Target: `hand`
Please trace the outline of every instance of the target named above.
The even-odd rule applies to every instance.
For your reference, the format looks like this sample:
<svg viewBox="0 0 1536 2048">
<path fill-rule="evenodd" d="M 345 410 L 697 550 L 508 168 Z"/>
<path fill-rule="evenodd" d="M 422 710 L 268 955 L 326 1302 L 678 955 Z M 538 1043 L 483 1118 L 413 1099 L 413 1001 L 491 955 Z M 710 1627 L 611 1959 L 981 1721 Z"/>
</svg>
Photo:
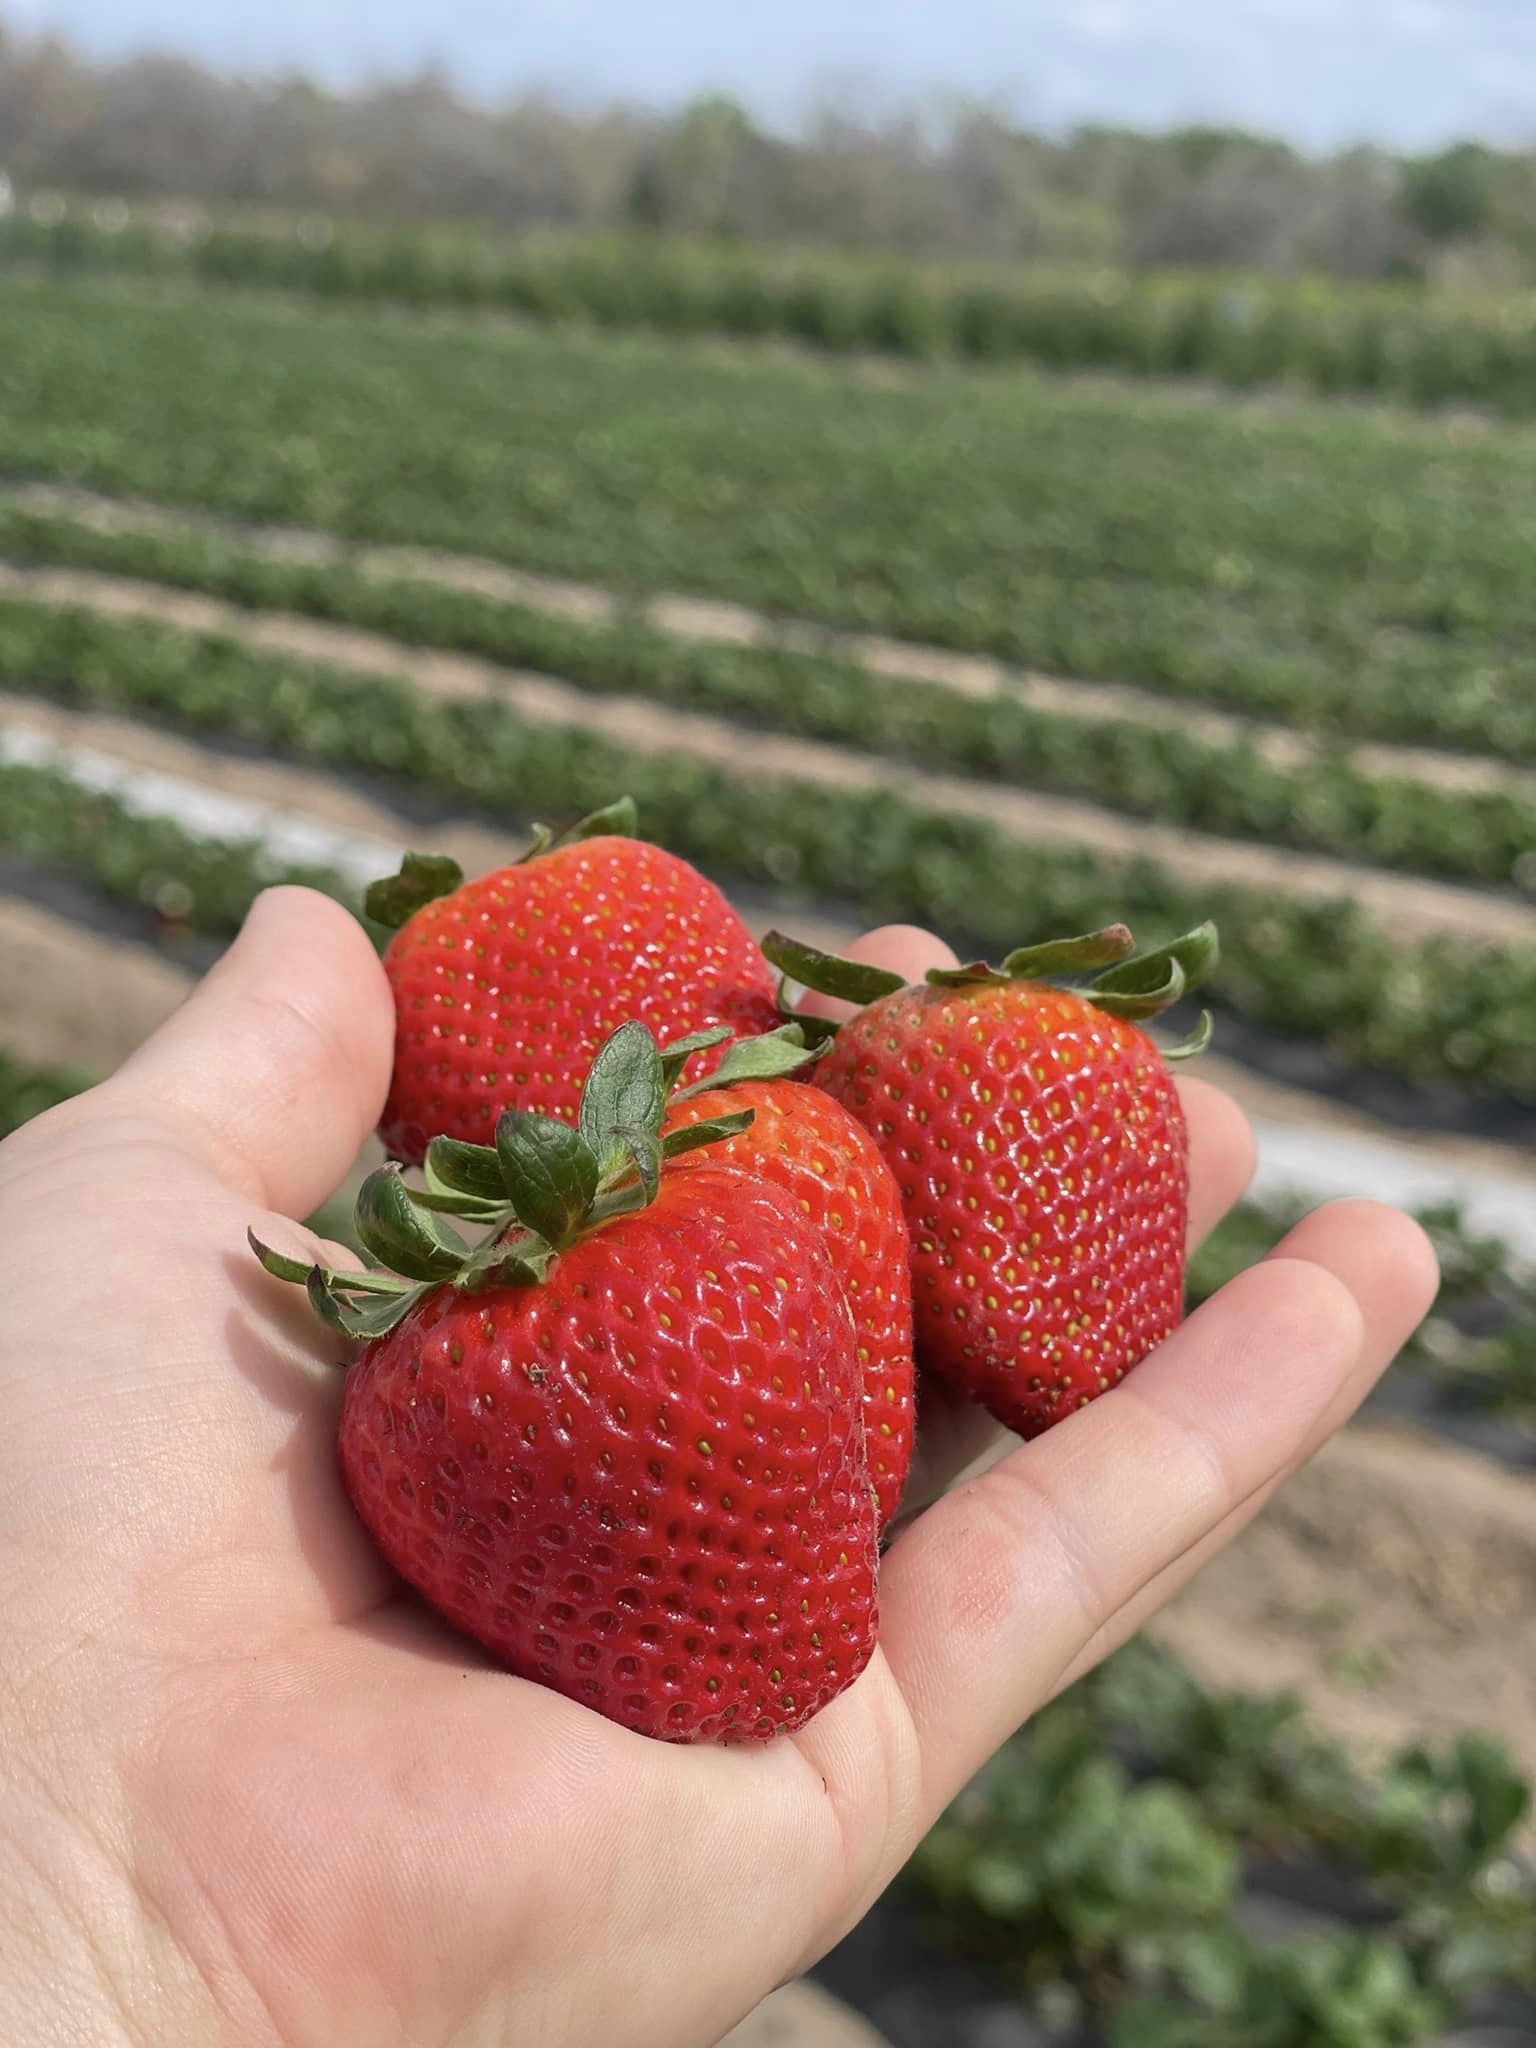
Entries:
<svg viewBox="0 0 1536 2048">
<path fill-rule="evenodd" d="M 799 1735 L 759 1750 L 653 1744 L 495 1668 L 398 1590 L 350 1513 L 334 1473 L 335 1345 L 298 1296 L 263 1276 L 245 1250 L 246 1225 L 294 1252 L 315 1248 L 295 1224 L 339 1182 L 380 1108 L 391 1051 L 391 997 L 362 931 L 325 898 L 285 889 L 260 900 L 234 948 L 166 1027 L 107 1085 L 36 1120 L 0 1150 L 0 2031 L 7 2042 L 90 2044 L 503 2044 L 527 2048 L 707 2048 L 776 1983 L 806 1968 L 864 1912 L 951 1795 L 1034 1708 L 1134 1631 L 1352 1411 L 1429 1303 L 1435 1275 L 1425 1240 L 1401 1215 L 1358 1203 L 1330 1206 L 1201 1310 L 1122 1387 L 915 1517 L 883 1563 L 881 1652 L 859 1683 Z M 1195 1233 L 1206 1231 L 1246 1183 L 1250 1140 L 1234 1107 L 1194 1079 L 1182 1084 L 1192 1133 Z M 935 941 L 895 931 L 864 951 L 910 973 L 943 956 Z"/>
</svg>

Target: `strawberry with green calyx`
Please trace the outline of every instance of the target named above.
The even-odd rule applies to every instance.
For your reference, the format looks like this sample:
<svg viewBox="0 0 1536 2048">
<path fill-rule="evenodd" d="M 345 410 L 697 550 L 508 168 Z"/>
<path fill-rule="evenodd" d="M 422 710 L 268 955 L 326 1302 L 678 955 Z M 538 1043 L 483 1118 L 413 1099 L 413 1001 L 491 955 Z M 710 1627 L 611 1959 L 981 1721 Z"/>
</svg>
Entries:
<svg viewBox="0 0 1536 2048">
<path fill-rule="evenodd" d="M 253 1245 L 268 1272 L 302 1283 L 329 1324 L 364 1343 L 346 1384 L 339 1427 L 340 1474 L 353 1505 L 386 1559 L 443 1615 L 515 1671 L 644 1734 L 672 1740 L 760 1740 L 800 1726 L 858 1675 L 875 1644 L 875 1508 L 864 1452 L 852 1319 L 820 1236 L 775 1187 L 701 1153 L 750 1126 L 749 1109 L 664 1135 L 666 1067 L 644 1027 L 626 1025 L 604 1046 L 583 1089 L 578 1126 L 518 1110 L 502 1115 L 494 1149 L 434 1140 L 423 1190 L 389 1166 L 369 1178 L 358 1201 L 358 1232 L 370 1255 L 396 1271 L 330 1272 Z M 450 1215 L 491 1232 L 471 1250 Z M 699 1156 L 684 1173 L 669 1164 L 690 1150 Z"/>
<path fill-rule="evenodd" d="M 713 1077 L 674 1092 L 668 1114 L 668 1135 L 729 1124 L 734 1110 L 749 1109 L 750 1123 L 694 1157 L 705 1165 L 719 1160 L 756 1174 L 781 1189 L 820 1233 L 853 1315 L 863 1398 L 866 1450 L 882 1530 L 896 1513 L 913 1455 L 914 1381 L 909 1244 L 899 1191 L 873 1139 L 839 1103 L 801 1078 L 819 1054 L 805 1047 L 802 1026 L 790 1023 L 780 1031 L 731 1045 Z"/>
<path fill-rule="evenodd" d="M 687 863 L 636 836 L 635 806 L 627 797 L 583 820 L 557 839 L 541 826 L 522 861 L 469 881 L 447 857 L 408 854 L 399 874 L 368 889 L 366 914 L 396 931 L 383 956 L 398 1014 L 394 1066 L 379 1132 L 388 1152 L 410 1164 L 421 1163 L 431 1134 L 489 1145 L 501 1110 L 515 1106 L 566 1119 L 574 1115 L 583 1077 L 604 1038 L 622 1022 L 635 1020 L 667 1033 L 724 1029 L 727 1038 L 766 1031 L 776 1023 L 773 976 L 749 931 L 716 888 Z M 703 1079 L 714 1056 L 705 1052 L 690 1073 Z"/>
<path fill-rule="evenodd" d="M 1141 1028 L 1204 979 L 1217 962 L 1217 934 L 1209 923 L 1156 951 L 1138 956 L 1125 926 L 1018 950 L 997 969 L 983 963 L 932 972 L 923 986 L 771 935 L 763 949 L 789 979 L 865 1006 L 846 1024 L 809 1026 L 832 1043 L 815 1077 L 874 1137 L 898 1183 L 909 1228 L 918 1362 L 976 1398 L 1011 1429 L 1032 1437 L 1114 1385 L 1175 1327 L 1182 1313 L 1187 1207 L 1187 1144 L 1183 1116 L 1167 1062 L 1197 1053 L 1209 1040 L 1208 1014 L 1186 1044 L 1161 1052 Z M 1076 991 L 1059 985 L 1067 977 L 1093 977 Z"/>
</svg>

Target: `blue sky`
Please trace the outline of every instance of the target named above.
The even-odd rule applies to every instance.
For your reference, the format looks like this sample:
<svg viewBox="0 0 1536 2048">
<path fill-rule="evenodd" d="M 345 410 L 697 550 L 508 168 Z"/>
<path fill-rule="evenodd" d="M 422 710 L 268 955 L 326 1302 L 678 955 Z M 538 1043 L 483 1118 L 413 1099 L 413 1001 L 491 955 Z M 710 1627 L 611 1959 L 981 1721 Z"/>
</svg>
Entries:
<svg viewBox="0 0 1536 2048">
<path fill-rule="evenodd" d="M 818 86 L 898 97 L 945 88 L 995 95 L 1043 125 L 1100 118 L 1154 125 L 1187 120 L 1226 120 L 1283 132 L 1315 146 L 1367 138 L 1416 147 L 1465 132 L 1502 140 L 1536 140 L 1536 0 L 770 0 L 360 0 L 26 0 L 0 0 L 0 17 L 25 28 L 63 28 L 99 52 L 170 46 L 229 68 L 307 66 L 337 83 L 438 58 L 465 87 L 486 96 L 538 84 L 585 98 L 626 97 L 666 105 L 715 85 L 739 93 L 775 122 L 791 122 Z"/>
</svg>

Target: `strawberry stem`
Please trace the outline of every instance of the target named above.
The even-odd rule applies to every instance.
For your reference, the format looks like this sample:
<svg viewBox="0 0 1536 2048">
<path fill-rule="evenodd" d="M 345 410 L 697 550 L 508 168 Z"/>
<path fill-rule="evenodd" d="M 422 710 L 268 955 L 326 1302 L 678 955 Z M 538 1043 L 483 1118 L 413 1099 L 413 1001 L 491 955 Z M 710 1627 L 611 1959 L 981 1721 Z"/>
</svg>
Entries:
<svg viewBox="0 0 1536 2048">
<path fill-rule="evenodd" d="M 599 1050 L 586 1079 L 576 1128 L 558 1119 L 513 1109 L 502 1112 L 492 1148 L 438 1136 L 427 1148 L 424 1189 L 411 1187 L 396 1163 L 370 1173 L 358 1194 L 355 1222 L 360 1243 L 382 1270 L 337 1271 L 277 1253 L 248 1231 L 250 1247 L 266 1271 L 285 1282 L 304 1285 L 317 1312 L 330 1327 L 353 1339 L 381 1338 L 439 1285 L 470 1291 L 541 1284 L 560 1252 L 615 1218 L 643 1209 L 656 1196 L 665 1159 L 744 1132 L 755 1118 L 750 1108 L 701 1122 L 664 1139 L 668 1062 L 643 1024 L 621 1025 Z M 788 1031 L 767 1035 L 775 1047 L 757 1056 L 755 1071 L 785 1071 L 809 1057 Z M 444 1220 L 451 1215 L 488 1233 L 475 1249 Z M 671 1049 L 674 1079 L 697 1044 L 682 1041 Z M 715 1044 L 720 1034 L 700 1034 Z"/>
<path fill-rule="evenodd" d="M 1208 977 L 1220 957 L 1216 926 L 1208 921 L 1160 949 L 1136 956 L 1131 931 L 1121 923 L 1075 937 L 1048 941 L 1010 952 L 998 968 L 983 961 L 948 969 L 931 969 L 925 979 L 930 986 L 959 989 L 1025 982 L 1056 982 L 1100 970 L 1083 994 L 1106 1013 L 1140 1021 L 1157 1016 Z M 785 977 L 824 994 L 866 1006 L 907 986 L 896 974 L 839 958 L 774 931 L 763 941 L 763 952 Z M 821 1045 L 839 1028 L 826 1020 L 800 1019 L 801 1027 Z M 1186 1058 L 1209 1042 L 1209 1019 L 1174 1056 Z"/>
<path fill-rule="evenodd" d="M 397 930 L 425 905 L 457 890 L 465 879 L 462 868 L 450 856 L 407 852 L 397 875 L 372 882 L 365 891 L 364 908 L 369 921 Z M 589 838 L 601 836 L 635 837 L 638 831 L 638 812 L 633 798 L 624 796 L 582 818 L 557 835 L 542 823 L 532 826 L 530 846 L 515 864 L 521 865 Z"/>
</svg>

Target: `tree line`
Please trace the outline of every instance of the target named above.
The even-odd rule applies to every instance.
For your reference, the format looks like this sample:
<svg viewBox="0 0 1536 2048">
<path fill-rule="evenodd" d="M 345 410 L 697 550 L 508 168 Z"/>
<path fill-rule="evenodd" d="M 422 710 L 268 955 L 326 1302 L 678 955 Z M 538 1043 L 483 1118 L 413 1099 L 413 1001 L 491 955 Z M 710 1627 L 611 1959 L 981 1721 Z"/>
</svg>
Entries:
<svg viewBox="0 0 1536 2048">
<path fill-rule="evenodd" d="M 1043 263 L 1220 266 L 1501 286 L 1523 282 L 1536 271 L 1536 150 L 1497 150 L 1471 140 L 1417 158 L 1366 147 L 1313 157 L 1273 138 L 1206 126 L 1156 134 L 1096 125 L 1053 136 L 1030 131 L 1002 108 L 973 102 L 858 110 L 850 93 L 815 106 L 792 135 L 769 131 L 735 100 L 712 94 L 667 115 L 623 105 L 582 109 L 533 92 L 488 105 L 470 102 L 435 68 L 341 94 L 300 76 L 225 76 L 173 55 L 92 61 L 59 36 L 31 37 L 0 26 L 0 175 L 15 193 L 53 191 L 407 218 L 481 220 L 504 230 L 630 228 Z"/>
</svg>

